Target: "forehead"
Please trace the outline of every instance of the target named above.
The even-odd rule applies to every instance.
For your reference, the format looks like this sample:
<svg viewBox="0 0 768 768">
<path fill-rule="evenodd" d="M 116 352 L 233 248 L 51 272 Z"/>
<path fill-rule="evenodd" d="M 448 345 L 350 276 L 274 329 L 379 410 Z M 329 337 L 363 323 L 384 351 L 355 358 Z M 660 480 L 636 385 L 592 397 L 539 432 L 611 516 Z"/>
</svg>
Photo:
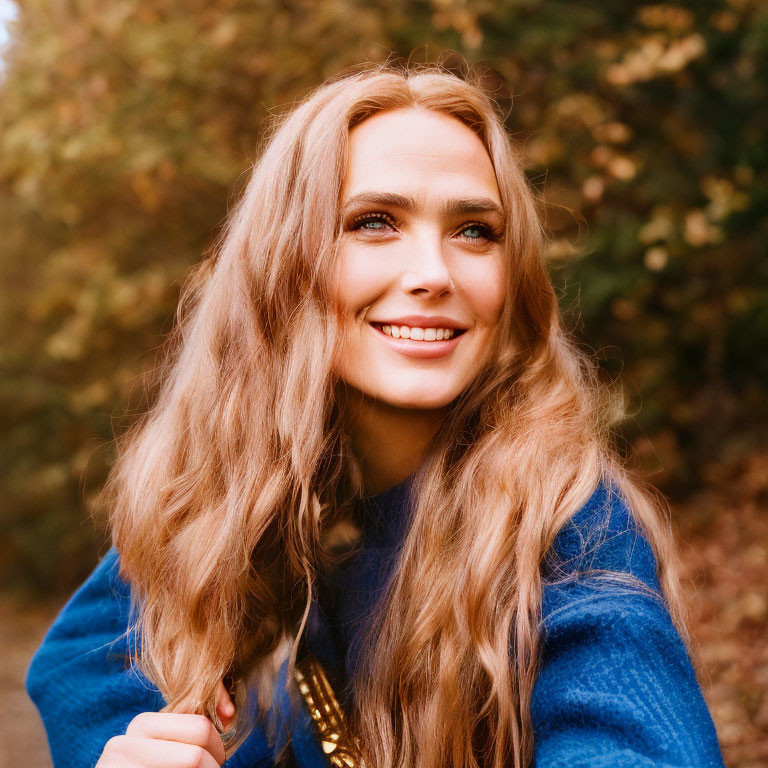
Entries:
<svg viewBox="0 0 768 768">
<path fill-rule="evenodd" d="M 344 182 L 343 199 L 371 189 L 399 192 L 424 199 L 433 195 L 452 196 L 459 194 L 488 196 L 499 202 L 499 196 L 492 162 L 480 138 L 466 125 L 454 117 L 422 108 L 407 108 L 378 113 L 351 129 L 349 140 L 349 161 Z"/>
</svg>

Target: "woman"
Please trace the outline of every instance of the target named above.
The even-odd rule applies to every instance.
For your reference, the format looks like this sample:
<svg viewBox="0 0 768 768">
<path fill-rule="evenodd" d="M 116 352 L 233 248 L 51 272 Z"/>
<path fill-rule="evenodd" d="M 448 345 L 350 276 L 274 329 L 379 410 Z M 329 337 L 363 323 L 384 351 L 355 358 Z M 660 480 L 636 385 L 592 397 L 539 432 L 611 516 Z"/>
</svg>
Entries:
<svg viewBox="0 0 768 768">
<path fill-rule="evenodd" d="M 533 197 L 494 104 L 478 85 L 432 66 L 404 70 L 378 65 L 324 83 L 275 127 L 212 256 L 195 272 L 184 293 L 156 405 L 126 436 L 107 486 L 114 547 L 61 613 L 32 663 L 27 687 L 42 713 L 56 765 L 141 766 L 218 765 L 240 766 L 271 765 L 291 754 L 299 765 L 441 766 L 668 765 L 722 765 L 717 738 L 690 661 L 672 534 L 656 498 L 623 468 L 610 446 L 608 407 L 591 364 L 563 331 L 554 292 L 542 264 L 542 232 Z"/>
</svg>

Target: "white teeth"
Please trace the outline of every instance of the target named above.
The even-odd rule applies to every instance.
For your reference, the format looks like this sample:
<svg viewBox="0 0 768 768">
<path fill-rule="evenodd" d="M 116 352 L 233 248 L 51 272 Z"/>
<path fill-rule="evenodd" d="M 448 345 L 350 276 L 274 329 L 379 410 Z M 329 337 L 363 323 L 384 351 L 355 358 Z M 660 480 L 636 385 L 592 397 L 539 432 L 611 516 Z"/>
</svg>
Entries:
<svg viewBox="0 0 768 768">
<path fill-rule="evenodd" d="M 409 338 L 415 340 L 431 341 L 440 340 L 448 340 L 455 335 L 455 329 L 439 328 L 429 328 L 389 325 L 380 326 L 383 333 L 394 338 Z"/>
</svg>

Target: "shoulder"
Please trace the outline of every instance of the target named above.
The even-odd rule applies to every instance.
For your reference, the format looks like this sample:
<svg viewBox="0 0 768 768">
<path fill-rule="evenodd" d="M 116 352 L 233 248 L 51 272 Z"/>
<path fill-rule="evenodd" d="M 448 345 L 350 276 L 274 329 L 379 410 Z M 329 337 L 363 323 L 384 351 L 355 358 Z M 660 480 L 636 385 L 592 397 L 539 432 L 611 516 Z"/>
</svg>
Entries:
<svg viewBox="0 0 768 768">
<path fill-rule="evenodd" d="M 614 484 L 601 480 L 588 500 L 560 529 L 542 564 L 542 576 L 545 588 L 545 610 L 555 608 L 560 601 L 554 598 L 565 593 L 572 596 L 587 590 L 588 594 L 614 593 L 623 589 L 647 594 L 651 597 L 661 598 L 661 590 L 657 576 L 657 560 L 652 547 L 622 493 Z"/>
<path fill-rule="evenodd" d="M 123 635 L 128 624 L 130 605 L 130 586 L 119 577 L 119 555 L 113 546 L 103 557 L 85 581 L 77 590 L 63 607 L 45 637 L 42 650 L 51 650 L 65 645 L 72 651 L 76 650 L 77 642 L 92 643 L 94 639 L 93 631 L 96 626 L 103 635 L 98 640 L 106 640 L 108 636 L 113 641 Z"/>
<path fill-rule="evenodd" d="M 32 659 L 27 678 L 28 692 L 35 701 L 49 693 L 52 681 L 59 682 L 64 669 L 81 666 L 84 672 L 94 671 L 92 664 L 108 660 L 123 665 L 129 654 L 131 595 L 130 585 L 119 577 L 119 555 L 113 546 L 99 562 L 91 573 L 62 608 Z"/>
</svg>

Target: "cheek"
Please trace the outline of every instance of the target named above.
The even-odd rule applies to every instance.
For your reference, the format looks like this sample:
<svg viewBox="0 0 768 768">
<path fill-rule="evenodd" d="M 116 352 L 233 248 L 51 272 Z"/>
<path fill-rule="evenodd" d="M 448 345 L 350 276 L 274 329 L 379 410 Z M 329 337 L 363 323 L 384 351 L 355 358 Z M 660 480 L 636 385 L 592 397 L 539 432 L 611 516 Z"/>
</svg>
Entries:
<svg viewBox="0 0 768 768">
<path fill-rule="evenodd" d="M 335 274 L 335 279 L 332 289 L 332 297 L 338 310 L 348 319 L 355 316 L 360 310 L 373 303 L 387 287 L 387 277 L 382 267 L 383 260 L 379 260 L 379 264 L 369 258 L 358 257 L 352 252 L 341 253 Z"/>
<path fill-rule="evenodd" d="M 363 384 L 359 379 L 361 374 L 360 361 L 368 348 L 364 341 L 365 328 L 360 316 L 367 308 L 375 303 L 387 289 L 388 282 L 385 273 L 371 264 L 371 260 L 347 251 L 340 252 L 330 293 L 335 310 L 339 316 L 343 336 L 335 353 L 333 367 L 337 374 L 349 383 L 359 387 Z"/>
<path fill-rule="evenodd" d="M 456 285 L 461 285 L 465 297 L 472 307 L 472 311 L 478 323 L 485 326 L 495 325 L 501 317 L 506 299 L 507 288 L 505 272 L 500 259 L 490 259 L 481 263 L 467 264 L 463 270 Z"/>
</svg>

